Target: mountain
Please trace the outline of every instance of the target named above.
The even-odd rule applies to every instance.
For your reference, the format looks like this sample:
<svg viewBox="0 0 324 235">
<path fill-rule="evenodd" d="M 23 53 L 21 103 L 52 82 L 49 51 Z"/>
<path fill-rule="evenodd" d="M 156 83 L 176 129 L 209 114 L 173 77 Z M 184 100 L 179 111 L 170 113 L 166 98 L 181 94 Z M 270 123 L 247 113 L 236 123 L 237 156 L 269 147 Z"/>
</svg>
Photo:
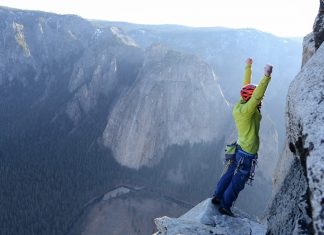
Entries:
<svg viewBox="0 0 324 235">
<path fill-rule="evenodd" d="M 235 138 L 234 126 L 230 116 L 231 104 L 225 96 L 221 84 L 221 78 L 208 60 L 192 51 L 179 50 L 163 42 L 142 46 L 146 39 L 137 37 L 118 25 L 100 26 L 74 15 L 60 15 L 36 11 L 26 11 L 0 7 L 0 107 L 2 111 L 0 117 L 0 158 L 2 163 L 0 167 L 0 197 L 1 203 L 0 224 L 0 234 L 79 234 L 81 228 L 91 232 L 96 221 L 105 221 L 113 209 L 117 218 L 122 218 L 129 223 L 123 227 L 130 233 L 150 233 L 153 229 L 153 218 L 165 213 L 174 216 L 179 216 L 192 205 L 211 195 L 222 169 L 224 145 Z M 270 196 L 271 186 L 271 174 L 278 150 L 278 134 L 271 117 L 265 113 L 264 133 L 261 137 L 265 143 L 260 150 L 260 168 L 255 183 L 258 189 L 250 188 L 238 204 L 255 215 L 262 214 Z M 106 198 L 117 188 L 124 192 L 123 184 L 130 192 Z M 162 26 L 160 32 L 168 32 L 172 29 L 182 30 L 182 26 Z M 110 223 L 98 223 L 102 226 L 98 230 L 104 231 Z M 98 208 L 106 208 L 107 214 L 98 212 Z M 250 207 L 251 198 L 256 202 L 254 207 Z M 237 73 L 242 73 L 244 64 L 240 66 Z M 235 32 L 225 30 L 222 34 Z"/>
<path fill-rule="evenodd" d="M 47 13 L 0 8 L 0 29 L 2 37 L 0 44 L 0 71 L 1 91 L 0 106 L 2 111 L 0 117 L 1 141 L 1 189 L 0 198 L 4 202 L 1 206 L 1 234 L 64 234 L 88 201 L 118 185 L 120 168 L 108 149 L 98 147 L 96 143 L 104 128 L 109 108 L 141 65 L 143 51 L 139 48 L 125 43 L 110 30 L 98 31 L 87 21 L 76 16 L 51 14 Z M 117 74 L 112 66 L 114 62 L 119 69 Z"/>
<path fill-rule="evenodd" d="M 179 197 L 186 195 L 185 201 L 193 201 L 210 191 L 207 186 L 216 172 L 221 172 L 220 159 L 216 158 L 223 144 L 223 135 L 229 110 L 210 65 L 193 55 L 187 55 L 158 46 L 146 51 L 137 46 L 133 40 L 116 27 L 97 29 L 88 21 L 77 16 L 53 14 L 4 8 L 0 8 L 0 31 L 3 36 L 0 45 L 1 91 L 0 106 L 3 111 L 0 117 L 1 141 L 1 201 L 7 202 L 1 205 L 1 234 L 63 234 L 73 230 L 72 226 L 91 202 L 120 184 L 145 185 L 148 191 L 154 188 L 159 194 Z M 115 145 L 113 141 L 122 141 L 128 129 L 135 130 L 130 138 L 145 147 L 136 151 L 130 144 L 125 154 L 117 151 L 126 147 L 119 143 Z M 153 134 L 161 132 L 160 139 L 145 139 L 144 128 Z M 138 152 L 136 161 L 131 158 L 130 150 Z M 142 112 L 134 115 L 132 107 Z M 117 116 L 121 113 L 126 113 L 123 120 Z M 177 116 L 182 117 L 182 121 L 177 123 Z M 146 117 L 151 118 L 152 123 L 147 122 Z M 121 127 L 121 139 L 117 138 Z M 201 77 L 194 81 L 193 75 Z M 122 122 L 114 125 L 115 120 Z M 145 154 L 140 154 L 143 149 Z"/>
<path fill-rule="evenodd" d="M 103 142 L 105 146 L 111 147 L 114 154 L 120 164 L 137 169 L 144 166 L 150 166 L 159 162 L 168 146 L 177 145 L 201 143 L 214 141 L 218 142 L 223 140 L 228 121 L 229 107 L 223 96 L 215 76 L 207 63 L 197 58 L 172 51 L 162 46 L 158 45 L 147 50 L 139 77 L 137 79 L 137 85 L 128 90 L 123 97 L 119 99 L 110 116 L 103 134 Z"/>
</svg>

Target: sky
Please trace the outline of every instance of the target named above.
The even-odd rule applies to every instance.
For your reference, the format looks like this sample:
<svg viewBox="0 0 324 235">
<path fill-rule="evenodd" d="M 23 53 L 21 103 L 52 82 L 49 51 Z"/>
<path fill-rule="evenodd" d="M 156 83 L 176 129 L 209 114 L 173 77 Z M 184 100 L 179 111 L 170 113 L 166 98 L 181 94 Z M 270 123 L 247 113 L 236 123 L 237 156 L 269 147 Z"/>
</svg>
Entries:
<svg viewBox="0 0 324 235">
<path fill-rule="evenodd" d="M 215 27 L 219 26 L 231 28 L 252 28 L 284 37 L 303 37 L 312 31 L 313 23 L 318 11 L 319 5 L 319 0 L 244 0 L 229 1 L 227 0 L 122 0 L 93 0 L 89 1 L 81 0 L 0 0 L 0 6 L 4 6 L 28 10 L 37 10 L 62 14 L 75 14 L 87 19 L 96 19 L 114 21 L 120 21 L 144 24 L 174 24 L 198 27 Z"/>
</svg>

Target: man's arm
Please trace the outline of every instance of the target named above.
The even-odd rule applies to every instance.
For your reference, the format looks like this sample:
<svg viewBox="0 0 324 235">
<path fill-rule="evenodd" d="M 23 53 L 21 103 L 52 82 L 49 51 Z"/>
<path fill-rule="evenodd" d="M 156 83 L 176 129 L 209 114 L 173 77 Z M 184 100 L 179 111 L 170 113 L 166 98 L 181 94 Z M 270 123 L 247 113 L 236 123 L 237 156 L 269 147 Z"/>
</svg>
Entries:
<svg viewBox="0 0 324 235">
<path fill-rule="evenodd" d="M 252 58 L 248 58 L 246 61 L 245 71 L 244 75 L 243 86 L 250 84 L 251 84 L 252 72 L 252 64 L 253 62 Z"/>
<path fill-rule="evenodd" d="M 243 106 L 245 111 L 245 112 L 252 113 L 254 112 L 261 101 L 264 95 L 268 85 L 271 79 L 272 70 L 272 66 L 270 65 L 266 65 L 264 69 L 264 76 L 254 91 L 249 101 Z"/>
</svg>

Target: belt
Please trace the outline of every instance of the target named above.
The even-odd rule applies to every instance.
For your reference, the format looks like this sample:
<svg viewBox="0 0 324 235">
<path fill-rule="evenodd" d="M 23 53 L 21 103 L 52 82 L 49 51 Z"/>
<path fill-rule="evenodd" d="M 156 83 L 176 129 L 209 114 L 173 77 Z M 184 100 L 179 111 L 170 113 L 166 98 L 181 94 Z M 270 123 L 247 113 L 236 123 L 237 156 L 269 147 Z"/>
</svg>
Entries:
<svg viewBox="0 0 324 235">
<path fill-rule="evenodd" d="M 251 154 L 245 151 L 238 145 L 237 146 L 237 151 L 247 156 L 252 157 L 256 156 L 258 154 Z"/>
</svg>

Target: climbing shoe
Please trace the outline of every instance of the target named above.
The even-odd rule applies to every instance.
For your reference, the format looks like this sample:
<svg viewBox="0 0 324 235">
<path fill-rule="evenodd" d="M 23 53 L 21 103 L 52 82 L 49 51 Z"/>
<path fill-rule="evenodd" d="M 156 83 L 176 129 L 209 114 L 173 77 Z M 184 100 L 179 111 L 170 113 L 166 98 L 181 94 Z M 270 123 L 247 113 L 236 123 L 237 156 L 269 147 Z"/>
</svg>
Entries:
<svg viewBox="0 0 324 235">
<path fill-rule="evenodd" d="M 221 214 L 227 215 L 233 217 L 235 217 L 231 210 L 229 209 L 223 208 L 225 207 L 221 207 L 218 209 Z"/>
<path fill-rule="evenodd" d="M 214 196 L 211 201 L 213 201 L 211 202 L 215 205 L 220 205 L 220 199 Z"/>
</svg>

